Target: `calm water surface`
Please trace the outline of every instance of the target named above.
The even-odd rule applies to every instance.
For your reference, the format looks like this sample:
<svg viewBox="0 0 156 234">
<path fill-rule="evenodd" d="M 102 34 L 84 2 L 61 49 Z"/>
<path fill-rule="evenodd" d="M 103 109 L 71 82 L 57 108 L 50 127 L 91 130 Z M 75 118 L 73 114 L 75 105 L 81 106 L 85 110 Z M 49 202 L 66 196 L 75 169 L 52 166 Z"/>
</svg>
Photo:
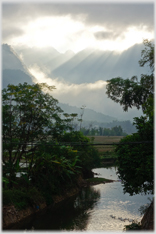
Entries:
<svg viewBox="0 0 156 234">
<path fill-rule="evenodd" d="M 124 226 L 131 223 L 128 221 L 122 221 L 117 218 L 119 217 L 133 219 L 140 221 L 141 217 L 138 210 L 140 206 L 149 203 L 148 197 L 152 199 L 152 195 L 141 195 L 129 196 L 129 194 L 123 194 L 123 190 L 121 182 L 117 182 L 109 183 L 92 186 L 88 188 L 84 188 L 79 194 L 49 209 L 39 213 L 34 216 L 26 222 L 13 229 L 23 230 L 25 229 L 30 230 L 33 226 L 34 230 L 36 230 L 71 231 L 119 231 L 119 232 L 123 231 Z M 115 166 L 107 169 L 103 168 L 93 169 L 93 172 L 98 173 L 97 177 L 103 177 L 109 179 L 118 180 Z M 110 215 L 116 216 L 115 219 L 110 217 Z"/>
<path fill-rule="evenodd" d="M 118 219 L 118 217 L 125 218 L 133 219 L 139 221 L 140 221 L 142 217 L 141 217 L 139 212 L 138 210 L 141 206 L 146 204 L 149 203 L 148 197 L 151 198 L 153 197 L 150 195 L 141 195 L 129 196 L 129 194 L 128 193 L 124 194 L 123 192 L 123 188 L 121 182 L 114 182 L 112 183 L 102 184 L 94 186 L 94 190 L 100 191 L 100 198 L 99 200 L 92 211 L 92 215 L 86 228 L 86 230 L 117 231 L 122 231 L 124 227 L 124 225 L 127 225 L 131 223 L 127 220 L 125 222 Z M 108 169 L 104 168 L 94 169 L 93 172 L 101 174 L 96 176 L 101 177 L 102 177 L 115 180 L 119 180 L 116 174 L 117 168 L 113 167 Z M 115 219 L 110 217 L 110 215 L 116 216 L 116 218 Z"/>
</svg>

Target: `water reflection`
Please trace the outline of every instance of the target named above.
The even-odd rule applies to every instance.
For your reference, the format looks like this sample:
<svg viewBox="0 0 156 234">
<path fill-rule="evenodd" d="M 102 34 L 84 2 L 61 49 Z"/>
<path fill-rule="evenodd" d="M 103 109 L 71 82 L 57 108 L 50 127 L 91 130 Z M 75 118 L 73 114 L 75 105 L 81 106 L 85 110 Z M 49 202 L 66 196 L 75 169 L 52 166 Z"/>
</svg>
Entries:
<svg viewBox="0 0 156 234">
<path fill-rule="evenodd" d="M 115 180 L 119 179 L 116 173 L 117 173 L 117 167 L 107 167 L 105 168 L 96 168 L 92 170 L 95 174 L 96 173 L 94 177 L 101 177 L 109 179 Z"/>
<path fill-rule="evenodd" d="M 44 212 L 40 212 L 36 217 L 32 217 L 31 221 L 30 221 L 26 223 L 21 223 L 13 227 L 12 229 L 17 230 L 22 230 L 26 229 L 29 230 L 33 227 L 35 231 L 36 230 L 64 230 L 68 231 L 79 230 L 79 231 L 86 230 L 86 228 L 88 224 L 89 218 L 90 220 L 92 210 L 93 210 L 100 198 L 100 190 L 98 189 L 94 189 L 93 187 L 89 187 L 81 190 L 79 194 L 73 197 L 50 208 Z"/>
<path fill-rule="evenodd" d="M 94 186 L 94 188 L 99 189 L 100 189 L 100 199 L 97 206 L 95 208 L 92 213 L 92 215 L 89 223 L 86 230 L 89 231 L 96 231 L 94 230 L 101 231 L 123 231 L 124 225 L 127 225 L 131 223 L 127 220 L 123 220 L 126 219 L 135 220 L 140 221 L 141 219 L 140 213 L 139 213 L 138 209 L 143 205 L 147 203 L 148 197 L 152 198 L 152 196 L 150 195 L 145 195 L 137 194 L 139 195 L 130 196 L 128 193 L 124 194 L 122 184 L 119 182 L 112 182 L 114 183 L 109 183 L 104 185 L 102 184 Z M 118 180 L 117 173 L 116 175 L 117 170 L 118 169 L 113 167 L 108 169 L 104 168 L 99 168 L 92 170 L 99 175 L 95 176 L 107 178 L 108 179 L 112 178 L 114 180 Z M 112 215 L 117 217 L 113 218 L 111 217 Z M 117 219 L 120 218 L 122 219 Z"/>
<path fill-rule="evenodd" d="M 65 231 L 123 231 L 124 225 L 130 224 L 128 220 L 123 221 L 121 220 L 125 218 L 141 220 L 141 217 L 138 210 L 141 206 L 147 203 L 148 197 L 152 198 L 152 196 L 146 195 L 141 195 L 129 196 L 129 194 L 124 194 L 122 184 L 119 182 L 115 182 L 111 183 L 101 184 L 86 188 L 83 188 L 79 194 L 63 202 L 59 203 L 54 206 L 39 213 L 37 213 L 26 221 L 15 226 L 11 229 L 18 230 L 25 230 L 23 229 L 31 230 L 33 226 L 35 230 L 58 230 Z M 92 170 L 99 175 L 95 175 L 109 179 L 118 180 L 117 173 L 117 168 L 110 167 L 112 168 L 99 168 Z M 111 215 L 116 216 L 116 218 L 112 218 Z"/>
</svg>

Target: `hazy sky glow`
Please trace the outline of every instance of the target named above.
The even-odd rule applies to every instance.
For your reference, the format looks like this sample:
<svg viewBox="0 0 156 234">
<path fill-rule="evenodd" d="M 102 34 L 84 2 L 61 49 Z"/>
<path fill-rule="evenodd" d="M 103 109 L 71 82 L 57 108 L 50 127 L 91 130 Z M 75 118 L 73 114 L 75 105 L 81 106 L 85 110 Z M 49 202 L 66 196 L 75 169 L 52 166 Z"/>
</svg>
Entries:
<svg viewBox="0 0 156 234">
<path fill-rule="evenodd" d="M 2 10 L 3 16 L 2 20 L 3 26 L 3 43 L 7 43 L 13 45 L 27 45 L 30 47 L 43 47 L 52 46 L 60 52 L 63 53 L 68 50 L 72 50 L 76 53 L 88 47 L 104 50 L 111 50 L 122 51 L 137 43 L 142 43 L 144 38 L 152 39 L 154 38 L 153 17 L 153 4 L 148 3 L 138 4 L 134 3 L 130 4 L 120 3 L 119 4 L 113 3 L 104 3 L 94 4 L 96 3 L 84 4 L 79 3 L 75 4 L 70 3 L 68 4 L 58 4 L 50 2 L 52 3 L 39 3 L 34 4 L 30 3 L 15 4 L 3 4 Z"/>
<path fill-rule="evenodd" d="M 64 65 L 63 56 L 69 56 L 69 54 L 61 55 L 58 53 L 64 53 L 71 49 L 76 55 L 71 55 L 77 57 L 77 53 L 82 51 L 86 48 L 96 50 L 109 51 L 113 52 L 121 57 L 123 51 L 137 44 L 142 44 L 143 39 L 154 39 L 154 2 L 147 1 L 145 2 L 117 2 L 82 2 L 84 3 L 74 1 L 66 3 L 64 2 L 48 2 L 44 1 L 40 2 L 7 2 L 3 1 L 2 6 L 2 43 L 9 44 L 15 49 L 22 48 L 26 53 L 20 51 L 18 55 L 25 64 L 27 53 L 32 53 L 32 64 L 27 65 L 30 73 L 34 75 L 37 82 L 45 82 L 50 85 L 55 85 L 56 89 L 53 92 L 54 97 L 60 102 L 67 103 L 70 105 L 81 107 L 83 104 L 90 108 L 108 115 L 114 115 L 114 110 L 117 118 L 124 119 L 128 119 L 137 116 L 135 107 L 127 113 L 123 113 L 122 108 L 111 100 L 106 97 L 106 80 L 114 78 L 105 74 L 106 69 L 101 75 L 98 69 L 95 78 L 91 78 L 88 74 L 91 69 L 85 74 L 87 82 L 82 77 L 76 84 L 73 74 L 75 67 L 71 67 L 72 62 L 69 57 L 72 77 L 72 80 L 64 75 L 61 77 L 55 75 L 51 67 Z M 121 64 L 124 64 L 123 70 L 129 69 L 133 72 L 133 66 L 131 66 L 131 62 L 134 58 L 136 51 L 132 50 L 133 52 L 127 55 L 132 57 L 129 61 L 130 66 L 124 63 L 124 55 Z M 102 60 L 108 64 L 108 70 L 113 70 L 116 77 L 119 76 L 117 67 L 112 68 L 110 58 L 106 51 L 106 61 Z M 42 61 L 38 61 L 37 53 L 43 53 L 44 54 L 42 58 L 45 63 L 42 67 Z M 79 68 L 78 73 L 78 80 L 80 75 L 80 71 L 83 66 L 79 66 L 76 59 L 75 66 Z M 84 61 L 80 60 L 81 65 L 86 62 L 87 57 L 83 56 Z M 98 59 L 98 66 L 103 66 Z M 56 58 L 53 57 L 56 53 Z M 122 78 L 128 78 L 127 76 Z M 35 57 L 36 61 L 33 60 Z"/>
</svg>

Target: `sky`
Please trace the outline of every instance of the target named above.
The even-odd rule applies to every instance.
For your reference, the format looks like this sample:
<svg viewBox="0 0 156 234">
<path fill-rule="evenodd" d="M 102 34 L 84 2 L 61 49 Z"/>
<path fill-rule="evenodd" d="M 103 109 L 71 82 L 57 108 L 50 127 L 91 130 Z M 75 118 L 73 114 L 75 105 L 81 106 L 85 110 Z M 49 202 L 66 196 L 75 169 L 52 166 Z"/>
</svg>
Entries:
<svg viewBox="0 0 156 234">
<path fill-rule="evenodd" d="M 51 47 L 55 48 L 58 52 L 63 53 L 69 50 L 73 51 L 75 54 L 85 49 L 90 48 L 95 50 L 110 51 L 121 53 L 125 50 L 136 44 L 142 43 L 144 39 L 154 39 L 154 2 L 146 1 L 130 1 L 111 2 L 101 1 L 83 1 L 83 3 L 74 1 L 63 2 L 57 1 L 58 2 L 50 1 L 51 2 L 41 1 L 36 2 L 34 1 L 21 2 L 9 1 L 2 1 L 2 43 L 6 43 L 16 48 L 21 46 L 25 47 L 36 48 L 35 47 L 44 49 Z M 87 107 L 103 112 L 107 111 L 102 109 L 102 99 L 106 100 L 106 96 L 102 96 L 105 89 L 106 82 L 100 81 L 84 83 L 82 79 L 79 85 L 70 83 L 65 80 L 61 81 L 56 77 L 48 77 L 48 74 L 34 64 L 27 69 L 40 81 L 44 81 L 51 85 L 56 85 L 56 89 L 54 93 L 59 101 L 63 101 L 76 106 L 81 106 L 85 104 Z M 108 109 L 112 109 L 114 104 L 112 100 Z M 122 108 L 118 107 L 118 112 L 121 112 Z M 108 114 L 112 112 L 109 110 Z M 93 95 L 95 100 L 93 101 Z"/>
<path fill-rule="evenodd" d="M 2 35 L 3 42 L 7 42 L 12 45 L 16 45 L 25 44 L 31 47 L 35 46 L 42 47 L 52 46 L 61 53 L 71 50 L 76 53 L 88 47 L 91 47 L 97 49 L 122 51 L 137 43 L 141 43 L 144 38 L 153 38 L 154 34 L 154 5 L 148 2 L 138 3 L 112 3 L 107 3 L 104 1 L 99 3 L 93 2 L 88 3 L 84 1 L 84 3 L 59 3 L 57 4 L 53 2 L 45 3 L 45 1 L 34 4 L 28 1 L 27 3 L 8 3 L 4 1 L 2 8 L 2 24 L 3 30 Z"/>
</svg>

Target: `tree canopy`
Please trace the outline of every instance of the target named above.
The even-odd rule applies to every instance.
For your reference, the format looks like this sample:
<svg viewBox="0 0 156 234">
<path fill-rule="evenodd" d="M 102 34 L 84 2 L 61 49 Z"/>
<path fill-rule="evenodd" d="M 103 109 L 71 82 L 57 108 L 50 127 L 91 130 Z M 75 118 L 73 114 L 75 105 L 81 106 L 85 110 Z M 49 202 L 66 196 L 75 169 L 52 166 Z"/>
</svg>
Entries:
<svg viewBox="0 0 156 234">
<path fill-rule="evenodd" d="M 118 103 L 122 106 L 124 111 L 128 111 L 128 108 L 136 107 L 138 109 L 142 108 L 144 112 L 145 108 L 144 104 L 147 100 L 149 96 L 154 94 L 154 46 L 151 41 L 145 40 L 144 41 L 145 48 L 146 49 L 142 50 L 141 56 L 143 57 L 139 60 L 140 67 L 146 65 L 150 67 L 151 72 L 152 73 L 147 75 L 143 74 L 141 75 L 140 82 L 137 76 L 134 76 L 131 78 L 124 79 L 120 77 L 113 78 L 109 80 L 107 80 L 108 83 L 106 87 L 106 93 L 108 96 L 110 98 L 117 103 Z"/>
<path fill-rule="evenodd" d="M 108 81 L 107 90 L 108 97 L 123 106 L 123 111 L 128 111 L 128 108 L 137 107 L 137 109 L 142 108 L 144 115 L 138 118 L 134 118 L 134 124 L 137 130 L 137 132 L 127 136 L 120 140 L 121 145 L 116 146 L 116 151 L 118 155 L 118 171 L 119 177 L 122 181 L 124 188 L 124 192 L 127 192 L 131 195 L 141 193 L 152 193 L 153 195 L 154 189 L 154 147 L 153 143 L 154 135 L 154 45 L 149 40 L 144 40 L 145 49 L 141 52 L 141 59 L 139 62 L 140 66 L 149 65 L 151 73 L 147 75 L 142 74 L 139 82 L 137 76 L 134 76 L 130 79 L 124 79 L 120 77 L 114 78 Z"/>
<path fill-rule="evenodd" d="M 18 150 L 17 155 L 21 149 L 20 154 L 22 158 L 22 152 L 24 152 L 26 147 L 23 143 L 34 142 L 40 142 L 47 139 L 50 136 L 54 138 L 61 132 L 62 128 L 61 124 L 62 124 L 59 114 L 62 112 L 61 108 L 56 104 L 59 102 L 46 92 L 48 90 L 53 90 L 54 86 L 48 86 L 45 84 L 37 84 L 31 85 L 24 83 L 17 86 L 13 85 L 8 85 L 8 89 L 3 89 L 2 93 L 3 97 L 3 140 L 5 143 L 3 147 L 7 150 L 9 150 L 10 158 L 12 153 L 12 147 L 17 147 L 18 144 Z M 14 145 L 8 147 L 9 142 L 14 142 Z M 17 154 L 14 158 L 16 159 Z M 32 148 L 31 151 L 35 149 Z"/>
<path fill-rule="evenodd" d="M 8 87 L 2 91 L 3 97 L 3 104 L 2 108 L 3 118 L 3 127 L 2 131 L 3 147 L 2 157 L 3 169 L 3 176 L 4 188 L 12 189 L 15 186 L 21 189 L 27 189 L 33 187 L 40 191 L 45 198 L 49 205 L 52 201 L 51 194 L 63 192 L 64 189 L 69 186 L 76 183 L 77 176 L 86 171 L 90 171 L 91 169 L 99 164 L 99 156 L 97 151 L 93 146 L 87 145 L 84 147 L 70 146 L 70 142 L 90 142 L 89 138 L 85 137 L 81 132 L 73 131 L 73 120 L 77 117 L 76 113 L 70 114 L 64 113 L 65 118 L 61 118 L 62 110 L 58 105 L 58 101 L 51 95 L 47 93 L 55 88 L 44 83 L 30 85 L 26 83 L 22 84 L 21 83 L 17 85 L 8 85 Z M 20 178 L 16 177 L 19 172 L 20 174 Z"/>
</svg>

